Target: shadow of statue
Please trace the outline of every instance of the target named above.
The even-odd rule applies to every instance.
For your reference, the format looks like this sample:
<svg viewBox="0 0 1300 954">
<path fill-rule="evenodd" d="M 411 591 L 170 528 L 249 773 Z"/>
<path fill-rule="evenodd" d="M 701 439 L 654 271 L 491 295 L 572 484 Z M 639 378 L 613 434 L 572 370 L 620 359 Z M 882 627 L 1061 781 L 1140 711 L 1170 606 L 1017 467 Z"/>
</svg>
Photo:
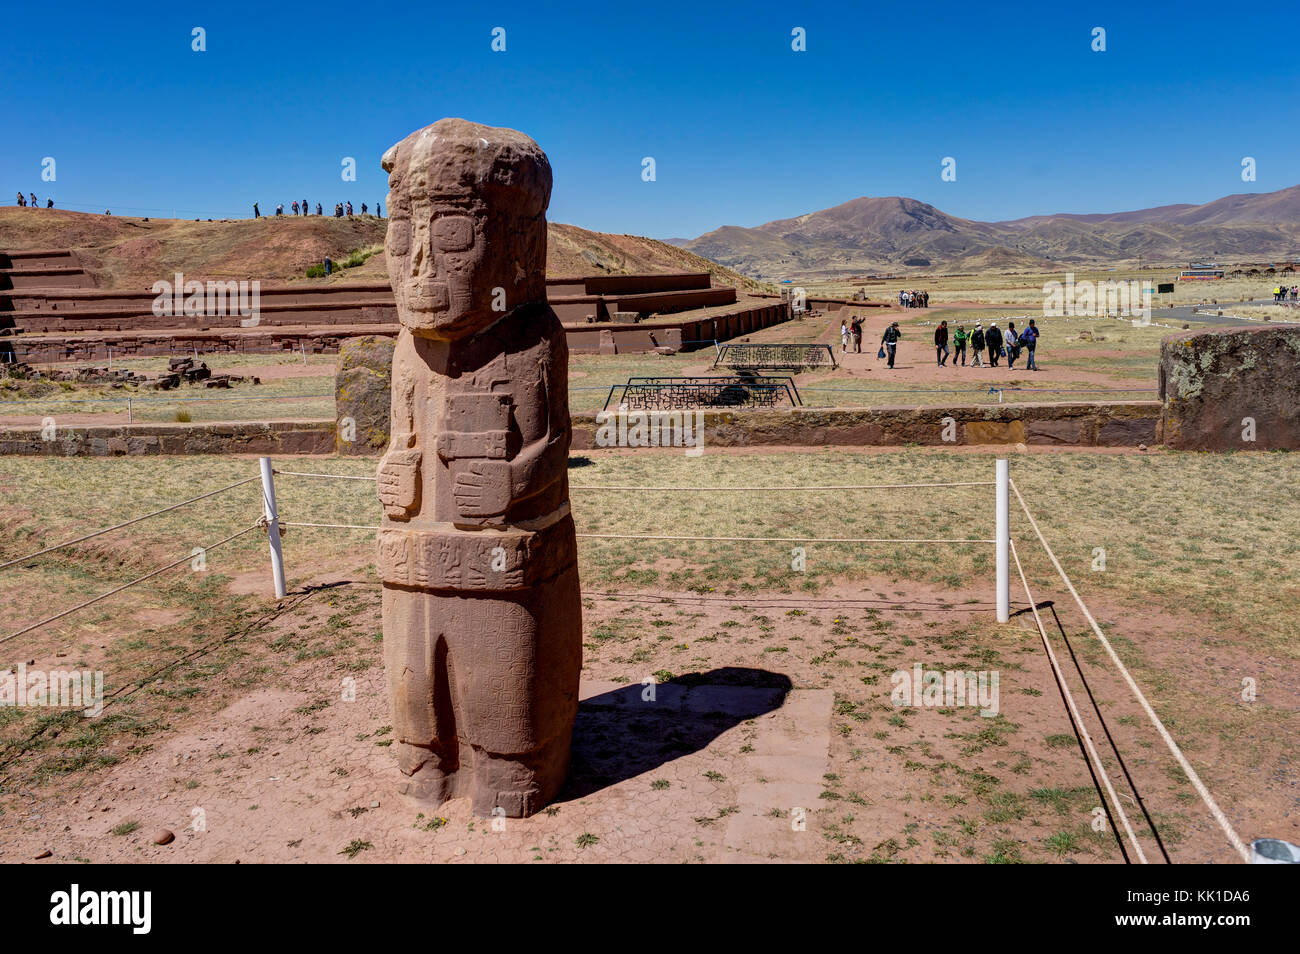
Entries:
<svg viewBox="0 0 1300 954">
<path fill-rule="evenodd" d="M 725 667 L 701 673 L 689 673 L 655 685 L 634 683 L 581 700 L 575 724 L 569 776 L 558 802 L 581 798 L 622 781 L 648 773 L 669 762 L 707 747 L 719 736 L 739 724 L 781 708 L 792 684 L 788 676 L 754 668 Z"/>
</svg>

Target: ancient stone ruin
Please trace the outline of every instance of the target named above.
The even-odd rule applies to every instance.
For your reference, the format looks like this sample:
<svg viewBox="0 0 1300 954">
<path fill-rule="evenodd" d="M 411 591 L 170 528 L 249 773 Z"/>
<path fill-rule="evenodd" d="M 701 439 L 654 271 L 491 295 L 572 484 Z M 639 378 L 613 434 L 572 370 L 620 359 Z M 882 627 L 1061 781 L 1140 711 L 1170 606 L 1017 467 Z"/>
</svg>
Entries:
<svg viewBox="0 0 1300 954">
<path fill-rule="evenodd" d="M 1162 342 L 1158 384 L 1163 405 L 1160 423 L 1160 440 L 1167 446 L 1182 449 L 1213 450 L 1255 450 L 1300 449 L 1300 328 L 1290 327 L 1201 332 L 1171 335 Z"/>
<path fill-rule="evenodd" d="M 476 814 L 520 817 L 536 813 L 559 793 L 567 771 L 581 664 L 581 616 L 575 533 L 568 502 L 567 457 L 571 434 L 567 398 L 567 349 L 563 327 L 545 299 L 546 211 L 553 181 L 549 161 L 534 141 L 515 131 L 446 118 L 409 136 L 386 152 L 382 165 L 389 173 L 387 262 L 401 326 L 393 361 L 390 445 L 377 474 L 384 515 L 378 538 L 386 669 L 400 771 L 409 778 L 403 791 L 432 803 L 469 795 Z"/>
</svg>

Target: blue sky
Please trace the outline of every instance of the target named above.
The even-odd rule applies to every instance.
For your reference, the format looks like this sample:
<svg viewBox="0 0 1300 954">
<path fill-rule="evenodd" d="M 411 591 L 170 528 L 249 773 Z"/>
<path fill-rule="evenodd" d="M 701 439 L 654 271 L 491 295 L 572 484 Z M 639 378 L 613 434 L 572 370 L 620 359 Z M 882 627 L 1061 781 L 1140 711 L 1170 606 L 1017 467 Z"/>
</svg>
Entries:
<svg viewBox="0 0 1300 954">
<path fill-rule="evenodd" d="M 387 185 L 378 160 L 389 144 L 446 115 L 524 130 L 546 149 L 556 173 L 550 219 L 604 231 L 688 238 L 724 224 L 753 225 L 834 205 L 861 195 L 907 195 L 967 218 L 997 220 L 1041 213 L 1113 211 L 1279 189 L 1300 183 L 1300 135 L 1295 120 L 1300 71 L 1291 66 L 1286 22 L 1218 4 L 835 4 L 670 2 L 578 4 L 502 3 L 448 10 L 441 4 L 87 4 L 18 4 L 6 11 L 0 89 L 4 110 L 0 174 L 8 204 L 19 188 L 65 208 L 158 216 L 243 216 L 306 196 L 312 204 L 382 202 Z M 357 160 L 357 182 L 341 181 L 340 162 L 349 155 Z M 957 181 L 940 181 L 942 158 L 957 159 Z M 206 53 L 190 50 L 194 26 L 206 29 Z M 41 160 L 57 161 L 57 181 L 41 182 Z M 1257 160 L 1257 181 L 1240 179 L 1244 156 Z M 790 49 L 794 27 L 806 29 L 807 52 Z M 1105 28 L 1107 51 L 1092 52 L 1092 29 Z M 506 30 L 506 52 L 491 51 L 492 30 Z M 645 156 L 656 159 L 656 181 L 640 177 Z"/>
</svg>

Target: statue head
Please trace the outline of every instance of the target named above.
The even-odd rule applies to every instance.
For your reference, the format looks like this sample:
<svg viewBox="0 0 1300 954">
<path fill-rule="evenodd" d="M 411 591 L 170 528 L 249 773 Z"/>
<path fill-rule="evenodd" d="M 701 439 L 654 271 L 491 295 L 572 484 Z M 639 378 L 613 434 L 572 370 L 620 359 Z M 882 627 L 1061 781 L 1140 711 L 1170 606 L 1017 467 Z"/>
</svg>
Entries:
<svg viewBox="0 0 1300 954">
<path fill-rule="evenodd" d="M 459 339 L 482 331 L 522 304 L 545 301 L 546 219 L 553 176 L 546 156 L 532 139 L 516 131 L 448 117 L 413 133 L 386 151 L 381 165 L 389 174 L 388 210 L 390 219 L 385 242 L 387 265 L 401 323 L 415 334 L 432 338 Z"/>
</svg>

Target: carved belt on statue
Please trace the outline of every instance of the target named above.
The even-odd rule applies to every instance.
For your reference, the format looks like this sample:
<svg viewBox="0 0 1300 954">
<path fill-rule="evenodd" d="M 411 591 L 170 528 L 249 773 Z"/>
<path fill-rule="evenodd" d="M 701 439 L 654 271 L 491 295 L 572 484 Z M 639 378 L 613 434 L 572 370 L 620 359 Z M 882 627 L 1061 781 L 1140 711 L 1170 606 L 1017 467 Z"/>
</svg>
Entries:
<svg viewBox="0 0 1300 954">
<path fill-rule="evenodd" d="M 576 564 L 576 541 L 572 519 L 566 511 L 561 519 L 542 529 L 481 530 L 382 528 L 378 537 L 378 566 L 381 579 L 386 583 L 429 589 L 497 591 L 527 589 Z"/>
</svg>

